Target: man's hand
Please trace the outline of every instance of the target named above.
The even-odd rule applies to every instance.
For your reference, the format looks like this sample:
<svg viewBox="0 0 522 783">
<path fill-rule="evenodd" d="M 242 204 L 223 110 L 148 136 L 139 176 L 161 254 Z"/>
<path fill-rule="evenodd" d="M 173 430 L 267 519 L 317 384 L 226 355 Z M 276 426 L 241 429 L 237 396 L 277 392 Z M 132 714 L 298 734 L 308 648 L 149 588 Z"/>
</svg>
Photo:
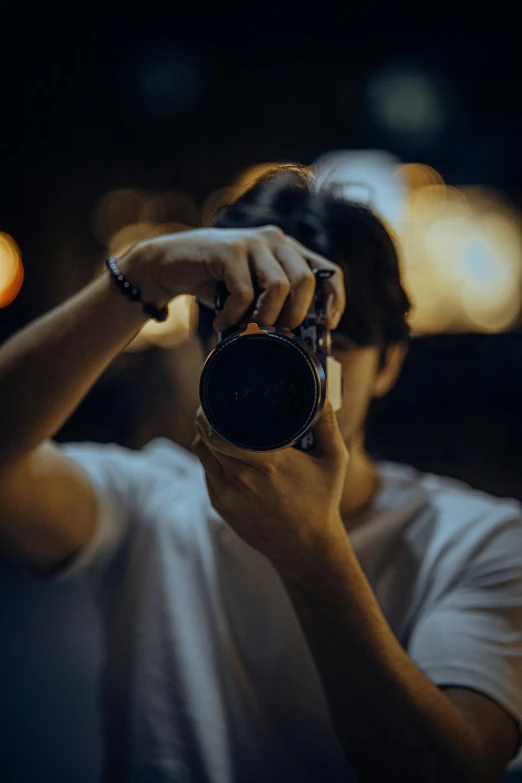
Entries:
<svg viewBox="0 0 522 783">
<path fill-rule="evenodd" d="M 275 451 L 259 453 L 240 449 L 223 440 L 210 427 L 200 407 L 196 417 L 196 435 L 192 448 L 204 467 L 210 499 L 215 509 L 243 540 L 266 556 L 276 566 L 288 568 L 336 536 L 345 535 L 339 509 L 348 458 L 348 453 L 342 438 L 331 403 L 327 400 L 321 416 L 314 428 L 316 446 L 313 455 L 288 447 Z"/>
<path fill-rule="evenodd" d="M 217 281 L 224 281 L 229 294 L 224 307 L 215 320 L 215 327 L 218 331 L 238 324 L 254 300 L 254 279 L 262 291 L 253 316 L 257 323 L 269 326 L 276 324 L 292 329 L 302 323 L 310 307 L 315 292 L 315 279 L 310 267 L 310 262 L 315 268 L 333 270 L 333 276 L 324 282 L 325 292 L 331 303 L 327 316 L 327 324 L 330 329 L 336 328 L 345 306 L 345 292 L 341 268 L 303 245 L 274 225 L 247 229 L 201 229 L 156 237 L 137 244 L 121 258 L 120 268 L 133 284 L 141 290 L 143 298 L 161 305 L 180 294 L 191 294 L 208 307 L 213 307 Z"/>
</svg>

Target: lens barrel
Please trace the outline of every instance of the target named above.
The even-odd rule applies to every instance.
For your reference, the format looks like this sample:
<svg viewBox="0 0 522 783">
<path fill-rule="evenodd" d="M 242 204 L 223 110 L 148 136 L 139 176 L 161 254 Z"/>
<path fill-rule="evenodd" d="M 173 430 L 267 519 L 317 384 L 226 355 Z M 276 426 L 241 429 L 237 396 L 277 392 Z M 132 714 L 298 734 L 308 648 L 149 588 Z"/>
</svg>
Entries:
<svg viewBox="0 0 522 783">
<path fill-rule="evenodd" d="M 274 329 L 270 331 L 248 334 L 238 332 L 220 342 L 207 358 L 200 379 L 200 399 L 203 410 L 212 428 L 227 441 L 243 449 L 261 451 L 277 449 L 294 443 L 306 433 L 322 408 L 325 394 L 325 375 L 322 365 L 292 333 L 282 329 Z"/>
</svg>

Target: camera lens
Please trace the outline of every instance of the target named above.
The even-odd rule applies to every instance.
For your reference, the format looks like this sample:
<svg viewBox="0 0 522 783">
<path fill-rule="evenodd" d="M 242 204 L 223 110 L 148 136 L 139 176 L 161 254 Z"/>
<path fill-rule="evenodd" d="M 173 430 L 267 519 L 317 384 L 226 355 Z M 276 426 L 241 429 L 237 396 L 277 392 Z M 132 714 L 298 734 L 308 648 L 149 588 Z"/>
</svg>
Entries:
<svg viewBox="0 0 522 783">
<path fill-rule="evenodd" d="M 248 335 L 232 338 L 219 344 L 207 360 L 200 380 L 200 395 L 202 407 L 212 427 L 225 439 L 242 448 L 261 451 L 279 448 L 293 442 L 304 433 L 314 420 L 318 408 L 321 391 L 320 377 L 310 354 L 293 339 L 273 333 L 262 335 Z"/>
</svg>

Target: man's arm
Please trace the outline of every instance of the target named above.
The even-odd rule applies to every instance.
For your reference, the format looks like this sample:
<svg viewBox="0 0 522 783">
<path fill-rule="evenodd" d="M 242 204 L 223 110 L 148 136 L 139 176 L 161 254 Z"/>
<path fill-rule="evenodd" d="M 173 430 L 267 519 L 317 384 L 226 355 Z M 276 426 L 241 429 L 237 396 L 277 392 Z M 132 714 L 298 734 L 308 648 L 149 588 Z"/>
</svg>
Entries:
<svg viewBox="0 0 522 783">
<path fill-rule="evenodd" d="M 88 477 L 76 463 L 65 456 L 49 440 L 63 425 L 101 374 L 148 320 L 140 305 L 123 296 L 107 275 L 102 275 L 73 298 L 17 333 L 0 348 L 0 532 L 0 544 L 10 553 L 36 566 L 53 567 L 65 561 L 88 541 L 94 529 L 97 514 L 95 495 Z M 126 272 L 133 280 L 146 282 L 138 267 L 129 270 L 121 263 Z"/>
<path fill-rule="evenodd" d="M 343 530 L 341 534 L 329 539 L 323 549 L 295 563 L 279 566 L 279 571 L 296 611 L 320 675 L 338 737 L 361 782 L 399 779 L 413 783 L 498 783 L 515 750 L 517 739 L 516 724 L 503 710 L 486 697 L 454 688 L 445 695 L 420 670 L 401 647 L 386 621 Z"/>
<path fill-rule="evenodd" d="M 89 540 L 96 518 L 94 494 L 86 475 L 52 446 L 42 446 L 59 430 L 106 367 L 131 340 L 147 320 L 140 304 L 122 296 L 106 273 L 72 299 L 18 333 L 0 347 L 0 541 L 16 554 L 44 566 L 59 564 Z M 263 291 L 257 303 L 259 321 L 271 326 L 281 316 L 283 325 L 291 327 L 301 322 L 309 308 L 315 284 L 309 261 L 321 268 L 329 268 L 335 273 L 326 283 L 334 297 L 334 307 L 329 316 L 331 329 L 336 325 L 344 308 L 345 295 L 341 269 L 271 226 L 246 229 L 202 229 L 157 237 L 134 246 L 120 262 L 120 271 L 141 293 L 142 299 L 160 307 L 179 294 L 191 294 L 212 308 L 217 281 L 224 281 L 230 294 L 217 319 L 220 329 L 239 323 L 255 296 L 252 275 L 263 282 Z M 287 297 L 294 288 L 296 296 Z"/>
<path fill-rule="evenodd" d="M 98 378 L 111 362 L 126 346 L 147 320 L 140 305 L 121 295 L 107 273 L 103 274 L 91 284 L 63 304 L 27 326 L 4 343 L 0 349 L 0 388 L 1 408 L 0 471 L 34 449 L 60 429 Z M 132 268 L 129 274 L 135 282 Z"/>
</svg>

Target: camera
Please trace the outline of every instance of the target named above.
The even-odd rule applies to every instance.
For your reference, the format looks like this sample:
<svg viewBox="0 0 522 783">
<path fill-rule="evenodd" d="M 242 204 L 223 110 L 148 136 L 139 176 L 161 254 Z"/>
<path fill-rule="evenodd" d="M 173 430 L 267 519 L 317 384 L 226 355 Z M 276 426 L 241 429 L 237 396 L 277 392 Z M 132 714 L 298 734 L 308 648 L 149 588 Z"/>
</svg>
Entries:
<svg viewBox="0 0 522 783">
<path fill-rule="evenodd" d="M 326 309 L 324 281 L 334 274 L 333 270 L 313 269 L 316 283 L 314 297 L 308 313 L 302 324 L 294 330 L 259 324 L 250 319 L 261 291 L 256 285 L 254 302 L 245 315 L 241 327 L 234 326 L 217 334 L 217 345 L 207 357 L 201 374 L 199 390 L 201 406 L 211 427 L 225 440 L 243 449 L 255 451 L 270 451 L 291 445 L 303 451 L 313 451 L 314 441 L 312 429 L 323 408 L 327 393 L 336 411 L 340 408 L 342 396 L 342 366 L 330 355 L 331 345 L 330 331 L 326 325 Z M 221 281 L 216 288 L 215 313 L 222 309 L 228 295 L 226 287 Z"/>
</svg>

